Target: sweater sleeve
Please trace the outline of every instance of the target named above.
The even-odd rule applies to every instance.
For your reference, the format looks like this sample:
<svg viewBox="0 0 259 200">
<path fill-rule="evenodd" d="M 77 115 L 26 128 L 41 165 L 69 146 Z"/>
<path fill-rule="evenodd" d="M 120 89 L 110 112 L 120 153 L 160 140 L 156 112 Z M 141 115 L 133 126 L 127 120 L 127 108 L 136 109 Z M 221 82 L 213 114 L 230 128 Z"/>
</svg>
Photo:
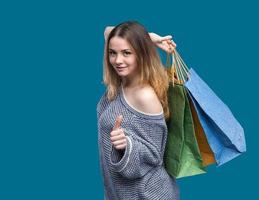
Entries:
<svg viewBox="0 0 259 200">
<path fill-rule="evenodd" d="M 157 124 L 153 122 L 154 123 L 148 123 L 136 126 L 135 129 L 131 130 L 123 129 L 126 135 L 127 141 L 127 146 L 124 152 L 116 150 L 113 146 L 112 148 L 111 155 L 111 164 L 115 171 L 119 173 L 123 176 L 127 178 L 132 179 L 138 178 L 143 176 L 151 169 L 157 166 L 162 165 L 163 161 L 163 156 L 164 134 L 166 134 L 165 126 Z"/>
<path fill-rule="evenodd" d="M 107 93 L 106 91 L 100 99 L 97 105 L 97 110 L 96 108 L 97 112 L 97 119 L 99 119 L 101 114 L 102 114 L 103 110 L 105 109 L 109 102 L 107 98 Z"/>
</svg>

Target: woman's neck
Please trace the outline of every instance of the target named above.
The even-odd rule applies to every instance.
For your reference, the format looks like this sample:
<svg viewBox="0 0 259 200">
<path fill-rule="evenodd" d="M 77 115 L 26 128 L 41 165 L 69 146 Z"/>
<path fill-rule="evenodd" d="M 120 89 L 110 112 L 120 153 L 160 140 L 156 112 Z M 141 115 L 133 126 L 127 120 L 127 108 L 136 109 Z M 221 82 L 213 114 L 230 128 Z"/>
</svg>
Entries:
<svg viewBox="0 0 259 200">
<path fill-rule="evenodd" d="M 140 84 L 139 79 L 135 78 L 131 80 L 127 79 L 123 79 L 122 82 L 122 86 L 124 90 L 130 90 L 134 89 L 133 90 L 138 88 L 143 87 L 147 85 L 148 85 L 148 83 L 144 83 Z"/>
<path fill-rule="evenodd" d="M 135 87 L 139 85 L 139 81 L 138 80 L 140 79 L 136 79 L 136 78 L 132 80 L 125 78 L 123 79 L 122 80 L 122 85 L 125 89 L 125 87 L 129 88 L 130 86 L 130 88 Z"/>
</svg>

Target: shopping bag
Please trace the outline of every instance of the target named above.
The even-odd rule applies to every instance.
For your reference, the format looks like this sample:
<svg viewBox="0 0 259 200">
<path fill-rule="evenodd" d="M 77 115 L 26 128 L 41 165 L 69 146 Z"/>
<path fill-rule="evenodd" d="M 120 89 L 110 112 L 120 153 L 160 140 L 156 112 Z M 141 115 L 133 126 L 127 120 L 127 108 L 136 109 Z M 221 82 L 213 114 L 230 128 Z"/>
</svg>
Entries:
<svg viewBox="0 0 259 200">
<path fill-rule="evenodd" d="M 219 166 L 227 162 L 246 151 L 246 147 L 244 133 L 243 129 L 229 109 L 203 81 L 198 76 L 193 69 L 189 70 L 184 62 L 176 50 L 172 54 L 172 64 L 168 70 L 169 77 L 171 77 L 171 85 L 169 89 L 178 84 L 182 85 L 188 100 L 191 112 L 195 134 L 195 138 L 202 161 L 203 167 L 200 167 L 200 158 L 196 156 L 195 158 L 200 170 L 197 170 L 193 175 L 201 173 L 205 171 L 205 166 L 215 163 Z M 168 124 L 169 139 L 166 145 L 165 164 L 168 173 L 174 176 L 181 168 L 183 169 L 188 167 L 188 163 L 181 162 L 179 149 L 184 147 L 183 136 L 177 136 L 172 133 L 177 124 L 180 125 L 180 123 L 176 121 L 176 125 Z M 168 96 L 169 101 L 174 99 L 169 94 Z M 182 108 L 184 103 L 178 103 L 179 107 Z M 170 108 L 170 112 L 176 109 Z M 186 101 L 183 97 L 181 101 Z M 184 173 L 183 176 L 176 176 L 179 177 L 185 177 Z M 169 102 L 169 108 L 171 106 Z M 173 158 L 179 158 L 177 159 L 171 159 Z"/>
<path fill-rule="evenodd" d="M 202 157 L 203 165 L 204 166 L 206 166 L 216 163 L 214 155 L 208 143 L 206 136 L 199 120 L 198 115 L 192 102 L 190 99 L 190 97 L 188 97 L 189 99 L 190 106 L 193 119 L 195 132 L 196 139 L 198 143 L 199 149 Z"/>
<path fill-rule="evenodd" d="M 231 160 L 246 151 L 246 146 L 243 128 L 235 118 L 230 110 L 216 95 L 208 86 L 197 74 L 193 69 L 189 69 L 190 78 L 184 84 L 187 89 L 190 98 L 193 104 L 198 115 L 199 120 L 205 133 L 208 140 L 210 146 L 215 156 L 215 159 L 218 165 L 221 165 Z"/>
<path fill-rule="evenodd" d="M 204 168 L 202 159 L 196 139 L 194 127 L 194 123 L 192 117 L 189 101 L 187 97 L 187 93 L 183 85 L 179 84 L 170 84 L 168 91 L 168 100 L 170 113 L 170 117 L 167 121 L 168 133 L 167 142 L 164 157 L 164 161 L 165 167 L 168 173 L 175 178 L 179 178 L 205 173 L 205 168 Z"/>
<path fill-rule="evenodd" d="M 203 166 L 207 166 L 216 162 L 214 156 L 214 154 L 211 149 L 208 142 L 204 132 L 203 128 L 200 123 L 198 116 L 198 114 L 192 102 L 188 96 L 188 99 L 189 102 L 195 130 L 195 136 L 198 143 L 199 148 L 203 163 Z M 177 84 L 184 85 L 184 84 L 190 77 L 188 68 L 177 51 L 175 49 L 172 55 L 172 60 L 170 61 L 169 55 L 167 55 L 167 64 L 168 68 L 167 72 L 172 85 Z M 174 128 L 172 127 L 167 127 L 169 128 L 169 130 Z M 184 91 L 185 90 L 187 88 L 183 87 Z M 168 63 L 172 63 L 171 65 Z M 170 96 L 169 99 L 170 101 Z"/>
</svg>

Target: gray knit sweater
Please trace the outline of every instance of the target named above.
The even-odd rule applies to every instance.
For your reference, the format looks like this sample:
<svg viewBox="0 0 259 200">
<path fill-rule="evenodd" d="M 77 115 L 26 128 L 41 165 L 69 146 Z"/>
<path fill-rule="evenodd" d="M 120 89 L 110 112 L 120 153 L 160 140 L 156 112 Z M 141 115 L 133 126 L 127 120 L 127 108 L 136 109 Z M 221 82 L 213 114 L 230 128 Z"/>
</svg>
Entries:
<svg viewBox="0 0 259 200">
<path fill-rule="evenodd" d="M 98 128 L 98 135 L 100 158 L 100 163 L 103 175 L 105 200 L 178 200 L 179 198 L 178 188 L 174 179 L 169 176 L 165 170 L 163 164 L 163 157 L 167 136 L 167 128 L 163 113 L 154 115 L 146 114 L 137 110 L 130 105 L 125 98 L 121 86 L 117 96 L 113 101 L 108 101 L 106 94 L 103 95 L 97 106 Z M 112 147 L 110 139 L 110 133 L 115 123 L 115 118 L 120 115 L 123 115 L 122 127 L 127 138 L 127 148 L 123 151 L 119 151 Z"/>
</svg>

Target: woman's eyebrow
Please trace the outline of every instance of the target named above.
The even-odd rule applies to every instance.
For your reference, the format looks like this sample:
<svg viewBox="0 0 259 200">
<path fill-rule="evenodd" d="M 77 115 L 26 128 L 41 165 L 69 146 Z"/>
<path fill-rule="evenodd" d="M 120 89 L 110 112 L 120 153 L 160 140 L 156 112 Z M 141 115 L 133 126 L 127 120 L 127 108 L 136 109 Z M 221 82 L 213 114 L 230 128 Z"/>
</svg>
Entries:
<svg viewBox="0 0 259 200">
<path fill-rule="evenodd" d="M 120 51 L 131 51 L 131 49 L 123 49 Z M 109 51 L 115 51 L 116 53 L 116 50 L 109 48 Z"/>
</svg>

